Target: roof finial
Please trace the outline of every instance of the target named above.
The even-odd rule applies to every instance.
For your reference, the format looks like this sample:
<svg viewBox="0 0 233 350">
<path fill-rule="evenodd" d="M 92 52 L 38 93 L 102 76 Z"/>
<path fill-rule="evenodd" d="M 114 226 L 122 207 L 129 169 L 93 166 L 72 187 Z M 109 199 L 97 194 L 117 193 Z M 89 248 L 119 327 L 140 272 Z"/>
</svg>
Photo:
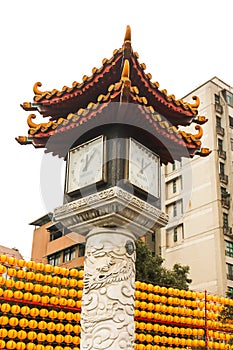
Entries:
<svg viewBox="0 0 233 350">
<path fill-rule="evenodd" d="M 127 42 L 131 42 L 131 29 L 129 25 L 127 25 L 126 30 L 124 41 L 126 43 Z"/>
<path fill-rule="evenodd" d="M 121 76 L 121 80 L 123 81 L 130 80 L 129 78 L 130 74 L 130 68 L 129 61 L 127 58 L 124 62 L 124 64 Z"/>
</svg>

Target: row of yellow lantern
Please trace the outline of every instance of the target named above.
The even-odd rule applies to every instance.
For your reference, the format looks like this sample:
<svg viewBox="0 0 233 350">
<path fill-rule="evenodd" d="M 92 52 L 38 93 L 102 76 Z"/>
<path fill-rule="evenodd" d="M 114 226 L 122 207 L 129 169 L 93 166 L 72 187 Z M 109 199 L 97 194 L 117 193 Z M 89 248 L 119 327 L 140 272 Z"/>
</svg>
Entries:
<svg viewBox="0 0 233 350">
<path fill-rule="evenodd" d="M 32 342 L 24 343 L 26 342 L 16 342 L 13 340 L 6 341 L 2 340 L 0 340 L 0 349 L 19 350 L 80 350 L 80 348 L 76 346 L 72 346 L 72 347 L 65 345 L 67 346 L 56 345 L 54 346 L 50 345 L 36 344 Z"/>
<path fill-rule="evenodd" d="M 27 340 L 32 341 L 37 340 L 38 342 L 59 343 L 65 343 L 69 344 L 71 343 L 77 345 L 80 343 L 80 337 L 76 335 L 73 336 L 69 334 L 62 335 L 60 333 L 56 335 L 52 333 L 47 333 L 47 334 L 42 332 L 36 333 L 38 332 L 32 331 L 26 332 L 23 330 L 18 331 L 14 329 L 0 329 L 0 338 L 5 340 L 5 338 L 10 339 L 8 340 L 12 339 Z"/>
<path fill-rule="evenodd" d="M 25 329 L 32 329 L 37 330 L 35 329 L 44 330 L 55 331 L 60 333 L 63 332 L 69 333 L 73 332 L 77 334 L 79 334 L 81 330 L 80 325 L 78 324 L 65 323 L 65 322 L 61 323 L 61 322 L 58 323 L 41 321 L 31 320 L 27 320 L 25 323 L 25 319 L 19 319 L 15 317 L 11 317 L 9 318 L 6 316 L 1 316 L 2 320 L 1 326 L 5 327 L 0 329 L 0 338 L 2 333 L 1 332 L 10 327 L 14 328 L 18 326 L 23 326 L 20 328 Z"/>
<path fill-rule="evenodd" d="M 216 312 L 221 312 L 222 308 L 222 305 L 215 304 L 202 301 L 191 300 L 189 299 L 184 299 L 176 297 L 167 297 L 163 295 L 162 296 L 157 294 L 143 292 L 136 290 L 135 292 L 135 296 L 136 300 L 140 300 L 144 301 L 146 300 L 150 302 L 160 303 L 165 304 L 174 305 L 178 305 L 195 308 L 203 309 L 212 310 Z"/>
<path fill-rule="evenodd" d="M 78 277 L 82 278 L 83 276 L 83 270 L 78 270 L 74 268 L 70 269 L 69 269 L 62 267 L 57 266 L 53 266 L 49 264 L 45 264 L 40 262 L 38 263 L 34 261 L 26 261 L 22 259 L 17 260 L 16 258 L 7 256 L 8 255 L 0 255 L 0 274 L 5 273 L 5 271 L 1 273 L 2 269 L 1 266 L 7 267 L 12 266 L 14 266 L 22 269 L 23 268 L 36 271 L 39 271 L 51 274 L 55 274 L 65 276 Z"/>
<path fill-rule="evenodd" d="M 18 305 L 10 305 L 9 303 L 5 303 L 1 305 L 1 312 L 6 315 L 1 316 L 2 317 L 9 314 L 9 312 L 12 312 L 15 317 L 19 312 L 24 316 L 30 316 L 34 318 L 36 317 L 47 318 L 55 319 L 59 319 L 64 320 L 62 319 L 72 320 L 76 318 L 81 313 L 77 312 L 70 312 L 72 311 L 65 312 L 62 310 L 58 311 L 53 309 L 48 309 L 44 307 L 40 309 L 35 307 L 31 308 L 27 306 L 23 306 L 19 307 Z"/>
<path fill-rule="evenodd" d="M 174 327 L 156 323 L 152 324 L 152 323 L 139 322 L 135 321 L 135 330 L 139 329 L 144 332 L 151 332 L 173 334 L 178 335 L 176 334 L 186 335 L 191 336 L 189 335 L 198 336 L 203 336 L 204 334 L 204 330 L 200 328 L 187 328 L 174 326 Z"/>
<path fill-rule="evenodd" d="M 184 347 L 186 346 L 193 347 L 204 347 L 205 345 L 205 340 L 193 339 L 179 337 L 163 336 L 156 335 L 154 336 L 150 334 L 139 333 L 135 333 L 135 341 L 143 342 L 148 343 L 159 343 L 171 345 L 180 346 L 180 345 Z"/>
<path fill-rule="evenodd" d="M 177 347 L 173 347 L 167 346 L 161 345 L 163 346 L 156 345 L 146 344 L 148 345 L 140 344 L 135 344 L 134 349 L 135 350 L 181 350 L 181 349 L 185 350 L 187 349 L 187 345 L 184 346 L 180 345 Z M 233 350 L 233 346 L 227 344 L 215 342 L 209 342 L 208 344 L 208 348 L 211 349 L 229 350 Z M 188 347 L 201 347 L 206 348 L 205 342 L 202 339 L 201 341 L 195 340 L 189 340 L 188 343 L 189 344 Z"/>
<path fill-rule="evenodd" d="M 68 289 L 63 288 L 59 289 L 57 287 L 49 288 L 49 289 L 45 286 L 35 285 L 34 291 L 36 294 L 29 292 L 23 292 L 20 290 L 16 290 L 8 289 L 4 290 L 0 287 L 0 296 L 7 299 L 11 299 L 11 298 L 19 300 L 31 301 L 35 303 L 50 303 L 59 305 L 59 302 L 57 299 L 62 299 L 61 303 L 64 307 L 68 301 L 68 299 L 70 304 L 74 303 L 73 308 L 75 305 L 75 300 L 82 300 L 82 290 Z"/>
<path fill-rule="evenodd" d="M 18 270 L 20 271 L 17 271 L 17 276 L 10 276 L 10 278 L 5 278 L 2 276 L 0 276 L 0 285 L 4 285 L 9 288 L 12 288 L 21 289 L 25 288 L 25 285 L 29 285 L 30 283 L 35 284 L 34 282 L 39 283 L 43 282 L 42 283 L 42 285 L 46 285 L 50 288 L 57 286 L 66 287 L 77 287 L 81 289 L 83 288 L 83 279 L 78 280 L 74 278 L 68 279 L 70 278 L 64 277 L 54 276 L 48 275 L 44 275 L 40 273 L 35 273 L 31 271 L 26 272 L 22 270 Z M 24 279 L 28 281 L 26 282 L 19 280 L 15 281 L 15 278 Z M 51 284 L 53 286 L 48 286 Z M 25 277 L 21 276 L 25 275 Z M 22 272 L 24 273 L 19 273 Z"/>
</svg>

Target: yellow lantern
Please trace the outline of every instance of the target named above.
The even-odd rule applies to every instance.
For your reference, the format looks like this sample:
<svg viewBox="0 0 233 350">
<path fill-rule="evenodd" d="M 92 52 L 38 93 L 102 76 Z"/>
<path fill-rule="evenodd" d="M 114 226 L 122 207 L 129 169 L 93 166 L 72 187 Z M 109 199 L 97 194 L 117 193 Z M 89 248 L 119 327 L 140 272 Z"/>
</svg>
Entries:
<svg viewBox="0 0 233 350">
<path fill-rule="evenodd" d="M 67 312 L 66 315 L 66 320 L 71 321 L 74 319 L 74 314 L 71 312 Z"/>
<path fill-rule="evenodd" d="M 57 336 L 56 334 L 55 341 L 58 343 L 62 343 L 64 340 L 64 336 L 60 334 L 58 334 Z"/>
<path fill-rule="evenodd" d="M 17 342 L 16 345 L 16 350 L 24 350 L 26 348 L 26 344 L 23 342 Z"/>
<path fill-rule="evenodd" d="M 61 311 L 59 311 L 57 315 L 57 318 L 60 320 L 62 320 L 66 318 L 66 316 L 65 312 Z"/>
<path fill-rule="evenodd" d="M 0 296 L 2 296 L 4 292 L 4 291 L 1 287 L 0 289 Z"/>
<path fill-rule="evenodd" d="M 74 298 L 77 296 L 77 291 L 75 289 L 71 288 L 72 289 L 69 289 L 68 293 L 69 297 Z"/>
<path fill-rule="evenodd" d="M 78 299 L 82 299 L 82 290 L 78 290 L 77 295 Z"/>
<path fill-rule="evenodd" d="M 30 315 L 33 317 L 37 317 L 39 314 L 39 309 L 37 308 L 32 308 L 30 311 Z"/>
<path fill-rule="evenodd" d="M 26 344 L 26 349 L 29 350 L 36 350 L 36 345 L 34 343 L 30 342 Z"/>
<path fill-rule="evenodd" d="M 55 341 L 55 335 L 50 333 L 51 334 L 47 334 L 46 337 L 46 341 L 50 343 L 51 343 Z"/>
<path fill-rule="evenodd" d="M 44 350 L 44 345 L 40 344 L 38 344 L 37 343 L 36 348 L 35 350 Z"/>
<path fill-rule="evenodd" d="M 72 343 L 76 345 L 79 345 L 80 343 L 80 337 L 76 336 L 73 336 Z M 153 336 L 152 339 L 153 341 Z"/>
<path fill-rule="evenodd" d="M 53 319 L 57 318 L 57 311 L 55 310 L 50 310 L 48 315 L 49 317 L 49 318 Z"/>
<path fill-rule="evenodd" d="M 44 321 L 40 321 L 38 324 L 38 328 L 41 330 L 45 330 L 47 327 L 47 323 Z"/>
<path fill-rule="evenodd" d="M 17 331 L 15 329 L 12 329 L 8 330 L 7 334 L 8 338 L 13 339 L 17 337 Z"/>
<path fill-rule="evenodd" d="M 0 265 L 0 273 L 1 275 L 5 273 L 6 273 L 7 270 L 5 266 L 4 265 Z"/>
<path fill-rule="evenodd" d="M 15 288 L 19 290 L 23 289 L 24 287 L 24 282 L 22 281 L 16 281 L 15 284 Z"/>
<path fill-rule="evenodd" d="M 63 332 L 64 328 L 64 325 L 61 323 L 57 323 L 55 326 L 55 330 L 60 333 Z"/>
<path fill-rule="evenodd" d="M 4 277 L 0 276 L 0 285 L 4 285 L 6 280 Z"/>
<path fill-rule="evenodd" d="M 70 269 L 69 271 L 69 275 L 72 277 L 77 277 L 78 275 L 78 270 L 76 269 Z"/>
<path fill-rule="evenodd" d="M 0 255 L 0 261 L 1 263 L 5 263 L 8 262 L 8 256 L 6 255 Z"/>
<path fill-rule="evenodd" d="M 13 293 L 15 299 L 23 299 L 24 294 L 22 293 L 24 292 L 22 292 L 18 290 L 19 291 L 15 291 L 14 294 Z"/>
<path fill-rule="evenodd" d="M 33 286 L 34 292 L 39 293 L 42 291 L 42 285 L 37 283 L 38 284 L 34 284 L 34 288 Z"/>
<path fill-rule="evenodd" d="M 59 274 L 60 272 L 60 267 L 56 266 L 54 266 L 53 271 L 55 274 Z"/>
<path fill-rule="evenodd" d="M 36 263 L 33 261 L 28 261 L 26 265 L 28 268 L 29 269 L 35 269 L 36 267 Z"/>
<path fill-rule="evenodd" d="M 23 294 L 23 299 L 26 301 L 31 301 L 33 296 L 32 297 L 32 293 L 28 292 L 27 292 Z"/>
<path fill-rule="evenodd" d="M 65 298 L 60 298 L 59 301 L 59 305 L 62 306 L 66 306 L 67 304 L 67 299 Z"/>
<path fill-rule="evenodd" d="M 68 299 L 67 302 L 67 306 L 70 307 L 75 307 L 76 302 L 72 299 Z"/>
<path fill-rule="evenodd" d="M 7 272 L 8 276 L 13 277 L 15 277 L 17 273 L 16 269 L 14 268 L 8 268 Z"/>
<path fill-rule="evenodd" d="M 9 325 L 12 327 L 16 327 L 17 326 L 19 321 L 17 317 L 11 317 L 9 320 Z"/>
<path fill-rule="evenodd" d="M 21 259 L 20 258 L 17 262 L 17 265 L 21 268 L 25 267 L 27 263 L 26 262 L 25 260 Z"/>
<path fill-rule="evenodd" d="M 39 313 L 40 317 L 44 318 L 47 317 L 49 312 L 48 309 L 43 308 L 39 310 Z"/>
<path fill-rule="evenodd" d="M 37 324 L 38 324 L 36 320 L 32 319 L 30 320 L 29 321 L 28 326 L 30 329 L 34 329 L 37 328 Z"/>
<path fill-rule="evenodd" d="M 41 271 L 43 271 L 45 266 L 44 265 L 44 264 L 40 262 L 41 263 L 36 263 L 36 270 Z"/>
<path fill-rule="evenodd" d="M 4 326 L 7 325 L 9 320 L 7 316 L 0 316 L 0 325 Z"/>
<path fill-rule="evenodd" d="M 0 349 L 4 349 L 6 345 L 5 346 L 5 341 L 0 339 Z"/>
<path fill-rule="evenodd" d="M 53 266 L 49 264 L 45 264 L 44 269 L 45 272 L 48 273 L 52 273 L 54 268 L 53 267 Z"/>
<path fill-rule="evenodd" d="M 75 287 L 79 284 L 77 283 L 83 280 L 76 281 L 78 280 L 72 278 L 72 279 L 69 280 L 69 284 L 71 287 Z"/>
<path fill-rule="evenodd" d="M 10 304 L 6 303 L 3 303 L 1 306 L 1 311 L 4 313 L 8 313 L 9 312 L 11 308 Z"/>
<path fill-rule="evenodd" d="M 5 281 L 5 286 L 10 289 L 11 288 L 13 288 L 15 284 L 14 280 L 10 279 L 9 279 Z"/>
<path fill-rule="evenodd" d="M 77 308 L 81 308 L 81 300 L 77 300 L 79 301 L 76 301 L 76 306 Z"/>
<path fill-rule="evenodd" d="M 49 297 L 46 295 L 45 295 L 41 297 L 41 303 L 44 304 L 48 304 L 49 300 Z"/>
<path fill-rule="evenodd" d="M 49 284 L 53 282 L 52 281 L 53 277 L 50 275 L 45 275 L 44 278 L 44 282 L 45 284 Z"/>
<path fill-rule="evenodd" d="M 78 276 L 79 274 L 79 278 L 83 278 L 84 274 L 84 271 L 82 270 L 80 270 Z"/>
<path fill-rule="evenodd" d="M 42 293 L 47 294 L 49 294 L 51 290 L 51 287 L 47 285 L 43 285 L 42 288 Z"/>
<path fill-rule="evenodd" d="M 59 288 L 57 287 L 52 287 L 50 292 L 52 293 L 50 294 L 57 295 L 59 294 Z"/>
<path fill-rule="evenodd" d="M 20 340 L 22 340 L 26 339 L 27 335 L 27 334 L 24 330 L 20 330 L 19 332 L 18 330 L 18 335 L 17 335 Z"/>
<path fill-rule="evenodd" d="M 37 337 L 37 333 L 34 331 L 29 331 L 27 335 L 27 338 L 31 341 L 36 339 Z"/>
<path fill-rule="evenodd" d="M 17 263 L 17 259 L 13 257 L 8 257 L 8 263 L 13 266 L 14 265 L 18 264 Z"/>
<path fill-rule="evenodd" d="M 73 329 L 73 332 L 76 334 L 80 334 L 81 332 L 81 327 L 77 324 L 76 324 Z M 153 325 L 150 323 L 152 327 L 153 330 Z M 136 329 L 136 326 L 135 327 Z"/>
<path fill-rule="evenodd" d="M 30 280 L 34 280 L 35 278 L 35 273 L 33 271 L 30 271 L 26 272 L 26 279 Z"/>
<path fill-rule="evenodd" d="M 57 297 L 53 296 L 52 298 L 51 296 L 49 300 L 50 304 L 54 305 L 58 305 L 59 303 L 59 299 Z"/>
<path fill-rule="evenodd" d="M 6 346 L 7 349 L 15 349 L 16 345 L 16 342 L 12 340 L 8 340 L 10 341 L 7 341 Z"/>
<path fill-rule="evenodd" d="M 54 322 L 51 322 L 47 323 L 47 329 L 51 332 L 53 332 L 56 328 L 56 324 Z"/>
<path fill-rule="evenodd" d="M 69 270 L 67 268 L 61 267 L 60 270 L 60 274 L 62 274 L 64 276 L 68 276 L 69 274 Z"/>
<path fill-rule="evenodd" d="M 26 328 L 28 325 L 28 320 L 25 318 L 21 318 L 19 321 L 19 327 L 24 328 Z"/>
<path fill-rule="evenodd" d="M 5 328 L 1 328 L 0 331 L 0 338 L 6 338 L 7 336 L 7 330 Z"/>
<path fill-rule="evenodd" d="M 26 291 L 32 291 L 34 287 L 33 283 L 29 282 L 26 282 L 24 286 L 24 287 Z"/>
<path fill-rule="evenodd" d="M 41 332 L 37 334 L 37 338 L 38 342 L 44 342 L 46 339 L 46 334 Z"/>
<path fill-rule="evenodd" d="M 69 284 L 69 279 L 65 277 L 61 278 L 61 285 L 66 286 L 70 285 Z"/>
<path fill-rule="evenodd" d="M 70 333 L 73 331 L 73 327 L 72 324 L 68 323 L 67 323 L 64 328 L 65 330 L 65 332 Z"/>
<path fill-rule="evenodd" d="M 32 302 L 35 303 L 40 303 L 41 299 L 41 296 L 39 294 L 36 294 L 32 295 Z"/>
<path fill-rule="evenodd" d="M 64 288 L 61 288 L 60 291 L 60 295 L 63 297 L 67 297 L 68 295 L 68 289 Z"/>
</svg>

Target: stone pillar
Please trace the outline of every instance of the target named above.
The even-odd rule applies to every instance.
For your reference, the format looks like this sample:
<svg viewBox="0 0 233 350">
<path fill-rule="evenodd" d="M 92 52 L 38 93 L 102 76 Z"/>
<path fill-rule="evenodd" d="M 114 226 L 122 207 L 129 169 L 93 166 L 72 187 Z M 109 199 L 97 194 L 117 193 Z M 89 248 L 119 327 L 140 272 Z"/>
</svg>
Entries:
<svg viewBox="0 0 233 350">
<path fill-rule="evenodd" d="M 118 350 L 122 349 L 133 350 L 134 346 L 134 318 L 135 262 L 136 255 L 135 248 L 135 236 L 127 230 L 119 228 L 95 228 L 89 232 L 86 238 L 86 248 L 84 272 L 84 285 L 82 302 L 81 325 L 81 350 Z"/>
</svg>

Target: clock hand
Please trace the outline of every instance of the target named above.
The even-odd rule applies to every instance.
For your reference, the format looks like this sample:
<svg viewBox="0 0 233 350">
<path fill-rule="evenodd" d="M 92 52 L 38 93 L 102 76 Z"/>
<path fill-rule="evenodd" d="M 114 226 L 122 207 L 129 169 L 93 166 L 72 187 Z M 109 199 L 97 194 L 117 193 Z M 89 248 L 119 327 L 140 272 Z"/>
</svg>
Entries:
<svg viewBox="0 0 233 350">
<path fill-rule="evenodd" d="M 90 156 L 89 155 L 88 153 L 86 156 L 86 161 L 85 166 L 83 170 L 86 171 L 90 162 L 94 156 L 96 151 L 96 150 L 95 148 Z"/>
</svg>

